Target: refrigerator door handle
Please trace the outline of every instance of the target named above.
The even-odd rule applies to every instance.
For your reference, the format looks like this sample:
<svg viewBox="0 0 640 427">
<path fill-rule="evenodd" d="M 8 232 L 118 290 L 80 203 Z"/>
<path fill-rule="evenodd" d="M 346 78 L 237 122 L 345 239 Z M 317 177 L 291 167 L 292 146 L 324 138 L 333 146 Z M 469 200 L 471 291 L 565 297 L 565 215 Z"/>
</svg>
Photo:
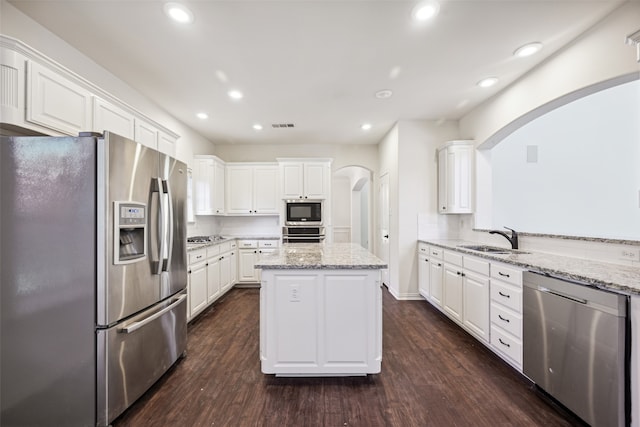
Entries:
<svg viewBox="0 0 640 427">
<path fill-rule="evenodd" d="M 159 195 L 159 201 L 158 205 L 159 209 L 158 216 L 159 219 L 158 224 L 158 236 L 159 252 L 157 270 L 156 268 L 155 274 L 160 275 L 163 269 L 163 263 L 164 255 L 166 248 L 165 249 L 166 240 L 165 242 L 166 228 L 167 225 L 165 221 L 164 199 L 163 195 L 164 191 L 163 182 L 160 178 L 154 178 L 157 182 L 158 189 Z"/>
<path fill-rule="evenodd" d="M 148 317 L 142 320 L 135 322 L 128 326 L 120 328 L 119 332 L 128 334 L 132 333 L 146 325 L 152 322 L 166 313 L 174 309 L 178 305 L 185 299 L 187 298 L 187 294 L 181 294 L 180 296 L 176 297 L 170 305 Z"/>
<path fill-rule="evenodd" d="M 170 185 L 168 181 L 164 180 L 163 183 L 163 188 L 167 196 L 166 201 L 167 205 L 168 217 L 168 237 L 165 241 L 165 245 L 167 245 L 167 256 L 163 260 L 163 270 L 168 272 L 170 267 L 173 249 L 174 233 L 174 216 L 171 190 Z M 163 236 L 167 236 L 164 233 Z"/>
</svg>

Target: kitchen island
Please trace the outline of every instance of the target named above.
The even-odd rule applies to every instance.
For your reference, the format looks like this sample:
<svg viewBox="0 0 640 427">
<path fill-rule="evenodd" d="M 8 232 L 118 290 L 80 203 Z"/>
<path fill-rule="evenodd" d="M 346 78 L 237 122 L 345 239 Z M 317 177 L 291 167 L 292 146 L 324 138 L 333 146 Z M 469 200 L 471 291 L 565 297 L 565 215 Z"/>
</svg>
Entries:
<svg viewBox="0 0 640 427">
<path fill-rule="evenodd" d="M 280 376 L 353 376 L 379 373 L 381 369 L 382 349 L 382 313 L 381 270 L 388 267 L 385 263 L 357 244 L 293 243 L 284 245 L 277 252 L 261 258 L 256 264 L 256 268 L 262 269 L 260 299 L 260 353 L 262 373 Z"/>
</svg>

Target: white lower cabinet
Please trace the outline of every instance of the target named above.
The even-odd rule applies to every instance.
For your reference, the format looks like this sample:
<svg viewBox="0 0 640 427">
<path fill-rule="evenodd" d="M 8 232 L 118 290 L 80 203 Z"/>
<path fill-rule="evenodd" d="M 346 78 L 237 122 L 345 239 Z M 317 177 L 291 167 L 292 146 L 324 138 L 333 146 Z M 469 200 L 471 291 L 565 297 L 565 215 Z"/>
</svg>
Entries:
<svg viewBox="0 0 640 427">
<path fill-rule="evenodd" d="M 489 342 L 490 333 L 489 326 L 489 299 L 490 281 L 489 277 L 490 265 L 488 261 L 465 255 L 463 259 L 464 270 L 463 271 L 463 324 L 466 330 L 479 339 L 487 343 Z"/>
<path fill-rule="evenodd" d="M 237 251 L 235 240 L 189 252 L 188 285 L 188 320 L 192 319 L 207 307 L 227 292 L 236 283 L 237 273 Z"/>
<path fill-rule="evenodd" d="M 429 301 L 435 306 L 441 310 L 443 306 L 443 276 L 444 278 L 443 250 L 439 248 L 435 248 L 431 247 L 429 250 L 429 268 L 430 266 L 429 277 L 430 286 L 429 293 Z"/>
<path fill-rule="evenodd" d="M 238 263 L 238 283 L 259 283 L 261 280 L 261 271 L 254 267 L 260 256 L 279 250 L 279 240 L 272 239 L 274 240 L 240 240 L 238 243 L 238 252 L 239 256 Z"/>
<path fill-rule="evenodd" d="M 189 254 L 188 285 L 187 291 L 188 295 L 188 316 L 189 320 L 204 309 L 207 305 L 207 297 L 208 293 L 207 286 L 207 278 L 206 251 L 207 250 L 203 249 L 198 251 L 194 251 Z"/>
<path fill-rule="evenodd" d="M 443 288 L 444 294 L 443 307 L 446 314 L 461 325 L 463 321 L 463 282 L 462 255 L 448 251 L 444 251 Z"/>
<path fill-rule="evenodd" d="M 423 243 L 419 243 L 418 250 L 418 286 L 420 295 L 424 297 L 425 299 L 429 299 L 430 287 L 430 272 L 429 251 L 429 247 Z"/>
<path fill-rule="evenodd" d="M 219 246 L 215 246 L 207 249 L 207 279 L 208 299 L 207 297 L 208 304 L 213 302 L 221 295 L 221 284 L 220 275 L 221 271 L 219 254 L 220 250 Z"/>
<path fill-rule="evenodd" d="M 258 272 L 254 267 L 255 264 L 258 258 L 258 242 L 255 240 L 240 240 L 238 243 L 238 283 L 256 283 L 259 281 L 258 276 Z"/>
<path fill-rule="evenodd" d="M 419 273 L 419 291 L 429 302 L 484 344 L 495 350 L 494 339 L 501 346 L 499 339 L 493 337 L 492 330 L 496 327 L 508 334 L 511 328 L 521 331 L 521 316 L 513 318 L 507 316 L 513 316 L 516 310 L 521 311 L 521 299 L 507 294 L 506 286 L 513 286 L 502 282 L 509 275 L 517 280 L 515 273 L 518 269 L 511 267 L 508 272 L 501 264 L 495 264 L 486 259 L 432 246 L 428 247 L 424 242 L 420 242 L 418 247 Z M 518 343 L 516 338 L 516 344 L 509 347 L 503 345 L 506 349 L 511 348 L 511 352 L 517 349 Z M 496 312 L 493 308 L 497 304 L 503 312 Z M 500 354 L 503 357 L 509 353 L 503 348 Z M 510 338 L 522 337 L 520 332 L 517 333 Z M 507 301 L 496 302 L 496 297 Z M 499 313 L 506 320 L 500 320 Z M 502 342 L 508 342 L 503 336 Z M 494 279 L 493 275 L 502 279 Z M 428 279 L 426 278 L 428 265 Z"/>
<path fill-rule="evenodd" d="M 500 263 L 491 263 L 491 290 L 490 294 L 491 302 L 490 306 L 491 332 L 491 348 L 505 360 L 517 369 L 522 372 L 522 276 L 523 270 L 513 266 Z"/>
</svg>

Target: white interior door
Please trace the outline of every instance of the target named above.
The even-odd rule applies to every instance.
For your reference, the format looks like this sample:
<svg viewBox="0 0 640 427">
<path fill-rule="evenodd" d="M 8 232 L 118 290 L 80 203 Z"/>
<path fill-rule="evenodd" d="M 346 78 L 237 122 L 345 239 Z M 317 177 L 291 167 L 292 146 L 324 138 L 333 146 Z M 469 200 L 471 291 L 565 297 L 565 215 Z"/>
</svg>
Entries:
<svg viewBox="0 0 640 427">
<path fill-rule="evenodd" d="M 379 257 L 389 265 L 390 254 L 389 243 L 389 218 L 390 214 L 389 209 L 389 174 L 385 174 L 380 178 L 379 189 L 379 225 L 378 229 L 379 247 Z M 389 268 L 382 270 L 382 279 L 383 283 L 389 286 Z"/>
</svg>

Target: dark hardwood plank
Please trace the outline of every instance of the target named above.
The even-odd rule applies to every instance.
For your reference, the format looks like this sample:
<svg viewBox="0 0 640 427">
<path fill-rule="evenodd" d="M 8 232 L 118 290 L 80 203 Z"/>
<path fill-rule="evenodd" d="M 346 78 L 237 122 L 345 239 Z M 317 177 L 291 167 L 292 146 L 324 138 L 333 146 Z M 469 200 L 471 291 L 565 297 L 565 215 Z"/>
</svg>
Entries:
<svg viewBox="0 0 640 427">
<path fill-rule="evenodd" d="M 541 397 L 531 383 L 435 309 L 423 301 L 396 301 L 385 289 L 383 304 L 383 362 L 381 374 L 364 377 L 330 378 L 278 378 L 260 373 L 259 350 L 259 289 L 232 289 L 189 325 L 187 357 L 180 361 L 141 398 L 112 424 L 116 427 L 141 426 L 362 426 L 569 426 L 579 422 Z"/>
</svg>

